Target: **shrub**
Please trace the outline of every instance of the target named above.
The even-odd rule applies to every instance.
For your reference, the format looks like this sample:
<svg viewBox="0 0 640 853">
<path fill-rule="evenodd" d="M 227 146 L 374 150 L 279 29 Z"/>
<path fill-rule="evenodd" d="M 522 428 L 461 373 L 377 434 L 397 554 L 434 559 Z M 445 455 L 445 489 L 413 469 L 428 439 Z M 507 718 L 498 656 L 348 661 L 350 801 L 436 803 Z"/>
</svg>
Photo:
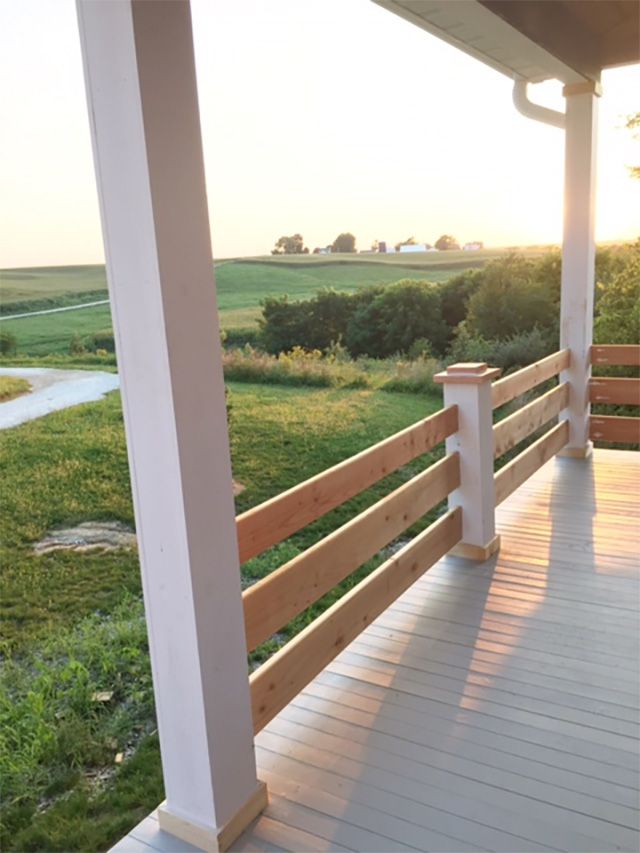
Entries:
<svg viewBox="0 0 640 853">
<path fill-rule="evenodd" d="M 84 340 L 81 336 L 76 334 L 71 338 L 69 346 L 69 355 L 81 355 L 86 353 L 87 351 Z"/>
<path fill-rule="evenodd" d="M 413 342 L 408 351 L 407 354 L 408 359 L 412 361 L 419 359 L 425 359 L 432 356 L 432 349 L 430 341 L 425 338 L 419 338 Z"/>
<path fill-rule="evenodd" d="M 260 322 L 261 334 L 261 341 L 266 351 L 273 354 L 290 351 L 297 346 L 310 350 L 315 349 L 326 350 L 333 344 L 345 339 L 349 321 L 359 306 L 368 304 L 379 294 L 383 292 L 383 287 L 372 287 L 353 293 L 339 293 L 330 289 L 320 290 L 313 299 L 291 303 L 287 296 L 276 298 L 267 298 L 263 303 L 263 316 Z"/>
<path fill-rule="evenodd" d="M 79 355 L 85 353 L 91 353 L 98 354 L 103 356 L 115 353 L 115 347 L 114 334 L 112 330 L 102 330 L 91 335 L 83 337 L 75 334 L 71 339 L 69 349 L 70 355 Z"/>
<path fill-rule="evenodd" d="M 0 355 L 11 355 L 16 353 L 17 349 L 17 341 L 15 335 L 10 332 L 2 331 L 0 334 Z"/>
<path fill-rule="evenodd" d="M 222 340 L 223 345 L 228 348 L 241 348 L 248 344 L 255 348 L 261 343 L 260 329 L 256 328 L 239 328 L 237 329 L 230 329 L 224 330 Z"/>
<path fill-rule="evenodd" d="M 410 361 L 400 361 L 396 363 L 395 375 L 383 384 L 381 390 L 387 391 L 432 394 L 441 394 L 441 387 L 435 383 L 433 377 L 441 369 L 441 365 L 435 359 L 426 357 Z"/>
<path fill-rule="evenodd" d="M 290 302 L 288 296 L 279 297 L 267 297 L 263 303 L 263 316 L 260 323 L 262 341 L 267 352 L 276 353 L 289 350 L 295 345 L 304 343 L 304 336 L 310 324 L 309 319 L 310 312 L 308 302 Z"/>
<path fill-rule="evenodd" d="M 406 353 L 417 339 L 427 339 L 436 352 L 442 351 L 446 338 L 437 286 L 429 282 L 403 280 L 387 287 L 367 304 L 360 305 L 354 313 L 347 327 L 346 342 L 347 348 L 353 356 L 365 355 L 378 358 L 383 358 L 399 353 Z"/>
<path fill-rule="evenodd" d="M 90 343 L 89 350 L 97 352 L 100 350 L 106 351 L 108 353 L 115 353 L 115 345 L 114 334 L 112 330 L 104 330 L 95 333 L 88 339 Z"/>
<path fill-rule="evenodd" d="M 504 372 L 520 368 L 539 360 L 557 349 L 557 340 L 549 333 L 536 328 L 501 340 L 488 340 L 480 336 L 472 336 L 463 324 L 450 350 L 450 362 L 480 361 L 501 368 Z"/>
<path fill-rule="evenodd" d="M 318 350 L 306 351 L 297 346 L 289 353 L 276 356 L 254 350 L 249 345 L 241 350 L 229 350 L 223 353 L 224 374 L 227 381 L 239 381 L 300 386 L 362 388 L 370 386 L 365 373 L 352 363 L 340 363 L 323 357 L 323 353 Z"/>
<path fill-rule="evenodd" d="M 608 284 L 599 283 L 597 290 L 599 295 L 597 317 L 595 321 L 594 338 L 598 343 L 640 343 L 640 239 L 630 248 L 621 261 L 620 255 L 616 256 L 615 269 Z"/>
</svg>

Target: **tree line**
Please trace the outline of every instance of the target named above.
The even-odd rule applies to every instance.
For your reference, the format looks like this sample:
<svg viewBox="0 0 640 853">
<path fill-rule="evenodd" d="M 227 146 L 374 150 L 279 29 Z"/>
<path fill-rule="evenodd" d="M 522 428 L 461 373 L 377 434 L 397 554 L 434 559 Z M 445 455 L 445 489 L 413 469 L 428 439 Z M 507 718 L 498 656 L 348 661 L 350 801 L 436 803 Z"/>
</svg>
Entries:
<svg viewBox="0 0 640 853">
<path fill-rule="evenodd" d="M 304 237 L 299 233 L 289 236 L 283 235 L 276 242 L 271 252 L 272 255 L 286 255 L 309 254 L 311 250 L 304 243 Z M 315 247 L 312 253 L 356 253 L 356 237 L 350 232 L 343 232 L 336 237 L 332 244 L 322 247 Z M 427 250 L 434 248 L 440 251 L 459 250 L 460 245 L 457 239 L 451 235 L 443 234 L 435 242 L 433 247 L 428 243 L 424 244 Z M 412 236 L 395 244 L 395 251 L 399 252 L 403 246 L 414 246 L 419 245 L 416 238 Z M 370 248 L 370 252 L 384 252 L 386 245 L 375 239 Z M 471 245 L 477 248 L 483 248 L 483 241 L 472 241 Z"/>
<path fill-rule="evenodd" d="M 532 260 L 512 252 L 478 270 L 467 270 L 440 284 L 407 279 L 389 285 L 368 287 L 350 294 L 324 289 L 311 299 L 293 302 L 286 296 L 265 299 L 260 327 L 261 345 L 270 353 L 288 352 L 295 347 L 327 351 L 338 342 L 354 357 L 384 358 L 397 355 L 416 357 L 421 355 L 488 361 L 505 368 L 534 361 L 557 348 L 559 331 L 561 257 L 557 251 Z M 632 246 L 598 249 L 596 264 L 596 333 L 609 342 L 636 342 L 640 328 L 640 240 Z"/>
</svg>

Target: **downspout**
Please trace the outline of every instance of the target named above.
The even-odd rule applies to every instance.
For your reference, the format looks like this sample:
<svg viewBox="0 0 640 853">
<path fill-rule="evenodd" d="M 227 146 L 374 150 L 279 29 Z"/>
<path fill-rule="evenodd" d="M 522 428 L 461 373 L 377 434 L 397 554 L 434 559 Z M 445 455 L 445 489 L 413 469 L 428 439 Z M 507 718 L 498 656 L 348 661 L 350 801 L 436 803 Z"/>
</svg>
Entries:
<svg viewBox="0 0 640 853">
<path fill-rule="evenodd" d="M 513 103 L 520 113 L 529 118 L 557 127 L 561 129 L 565 129 L 565 113 L 544 107 L 529 100 L 527 93 L 528 81 L 521 78 L 515 78 L 513 90 Z"/>
</svg>

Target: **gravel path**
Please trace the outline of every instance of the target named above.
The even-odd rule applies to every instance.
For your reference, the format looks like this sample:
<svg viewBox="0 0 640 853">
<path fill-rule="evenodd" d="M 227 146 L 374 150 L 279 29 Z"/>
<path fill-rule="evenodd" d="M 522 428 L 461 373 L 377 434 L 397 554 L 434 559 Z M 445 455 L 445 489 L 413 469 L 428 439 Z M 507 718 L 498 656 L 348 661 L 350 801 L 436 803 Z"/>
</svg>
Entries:
<svg viewBox="0 0 640 853">
<path fill-rule="evenodd" d="M 50 413 L 83 403 L 98 400 L 119 387 L 119 378 L 117 374 L 100 371 L 68 370 L 41 368 L 14 368 L 0 367 L 0 375 L 19 377 L 27 380 L 33 388 L 32 392 L 0 404 L 0 429 L 10 428 Z"/>
<path fill-rule="evenodd" d="M 20 319 L 57 313 L 82 309 L 102 305 L 109 304 L 109 299 L 102 300 L 50 309 L 38 310 L 24 313 L 4 315 L 0 316 L 0 321 Z"/>
</svg>

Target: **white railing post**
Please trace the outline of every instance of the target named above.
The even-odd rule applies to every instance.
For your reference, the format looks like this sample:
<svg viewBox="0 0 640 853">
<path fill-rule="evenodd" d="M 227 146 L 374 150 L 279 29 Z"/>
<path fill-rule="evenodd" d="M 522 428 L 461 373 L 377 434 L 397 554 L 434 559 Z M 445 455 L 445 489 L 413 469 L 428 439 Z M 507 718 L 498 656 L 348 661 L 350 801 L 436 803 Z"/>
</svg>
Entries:
<svg viewBox="0 0 640 853">
<path fill-rule="evenodd" d="M 474 560 L 485 560 L 499 549 L 500 540 L 495 531 L 495 493 L 493 463 L 494 453 L 491 382 L 501 373 L 498 368 L 488 368 L 485 363 L 459 363 L 436 375 L 434 380 L 443 386 L 445 406 L 457 405 L 459 430 L 445 440 L 447 453 L 459 452 L 461 485 L 449 495 L 449 508 L 462 507 L 463 540 L 450 553 Z"/>
<path fill-rule="evenodd" d="M 589 438 L 589 381 L 591 373 L 590 350 L 592 344 L 595 273 L 595 209 L 598 96 L 601 92 L 599 84 L 594 81 L 564 86 L 563 93 L 566 99 L 565 175 L 561 292 L 560 347 L 570 349 L 570 366 L 560 374 L 560 382 L 568 382 L 570 386 L 569 405 L 561 414 L 561 420 L 569 421 L 569 442 L 560 455 L 584 458 L 590 454 L 593 445 Z"/>
<path fill-rule="evenodd" d="M 177 0 L 78 0 L 78 15 L 121 385 L 166 796 L 159 813 L 160 827 L 209 852 L 227 847 L 266 804 L 266 788 L 257 780 L 224 389 L 203 162 L 189 3 Z"/>
</svg>

